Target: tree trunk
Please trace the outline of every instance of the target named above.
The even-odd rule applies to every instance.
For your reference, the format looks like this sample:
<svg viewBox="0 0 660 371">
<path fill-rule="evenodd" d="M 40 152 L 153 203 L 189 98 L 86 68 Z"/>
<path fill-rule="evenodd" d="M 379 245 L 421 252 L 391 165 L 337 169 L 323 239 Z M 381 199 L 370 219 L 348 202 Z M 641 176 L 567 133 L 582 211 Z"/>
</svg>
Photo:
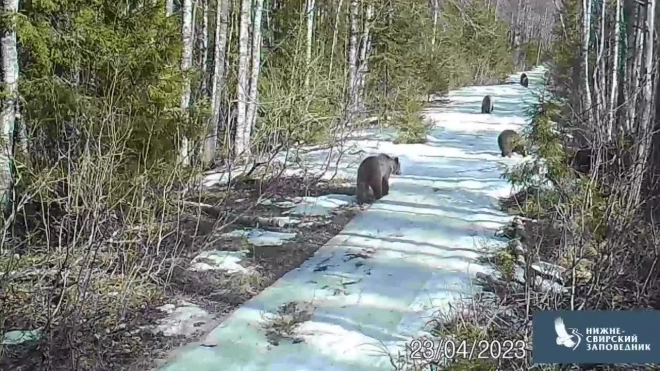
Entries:
<svg viewBox="0 0 660 371">
<path fill-rule="evenodd" d="M 651 123 L 653 102 L 654 102 L 653 89 L 654 78 L 652 73 L 654 65 L 654 46 L 655 14 L 655 0 L 649 0 L 646 5 L 645 20 L 645 34 L 641 43 L 642 47 L 636 52 L 644 56 L 643 64 L 639 66 L 639 75 L 643 82 L 640 100 L 640 110 L 641 117 L 639 121 L 638 131 L 641 141 L 637 148 L 637 153 L 633 176 L 631 195 L 631 204 L 636 205 L 640 201 L 641 187 L 642 181 L 646 167 L 648 151 L 650 144 L 654 123 Z"/>
<path fill-rule="evenodd" d="M 182 48 L 181 70 L 184 75 L 183 82 L 181 102 L 180 107 L 184 123 L 187 124 L 188 111 L 190 103 L 191 93 L 191 83 L 188 74 L 192 65 L 193 49 L 193 30 L 192 26 L 193 20 L 193 0 L 183 0 L 182 9 Z M 185 133 L 180 133 L 181 144 L 179 156 L 180 162 L 184 166 L 190 164 L 189 152 L 190 150 L 189 141 Z"/>
<path fill-rule="evenodd" d="M 165 7 L 166 16 L 168 16 L 168 17 L 172 15 L 174 10 L 174 0 L 166 0 Z"/>
<path fill-rule="evenodd" d="M 358 24 L 359 12 L 359 0 L 350 0 L 349 13 L 349 24 L 350 33 L 348 49 L 348 64 L 349 74 L 347 103 L 347 114 L 346 123 L 350 122 L 355 112 L 357 99 L 357 86 L 358 68 L 357 64 L 358 50 L 358 37 L 359 29 Z"/>
<path fill-rule="evenodd" d="M 253 31 L 252 36 L 251 66 L 250 79 L 249 96 L 246 115 L 247 126 L 254 127 L 256 121 L 258 102 L 258 82 L 260 73 L 262 45 L 262 24 L 263 0 L 255 0 L 254 17 L 252 27 Z"/>
<path fill-rule="evenodd" d="M 605 88 L 605 84 L 604 79 L 605 75 L 604 71 L 605 39 L 606 2 L 602 0 L 601 4 L 599 33 L 596 33 L 598 38 L 597 55 L 592 77 L 594 89 L 594 96 L 596 101 L 594 109 L 592 111 L 593 117 L 600 118 L 605 116 L 604 107 L 604 98 L 601 96 Z M 599 138 L 602 138 L 602 129 L 599 124 L 596 129 L 599 135 Z"/>
<path fill-rule="evenodd" d="M 306 0 L 306 18 L 307 22 L 306 45 L 306 68 L 305 81 L 304 85 L 306 89 L 309 85 L 309 81 L 311 70 L 312 49 L 313 43 L 314 20 L 315 10 L 315 0 Z"/>
<path fill-rule="evenodd" d="M 333 35 L 331 48 L 331 52 L 329 64 L 329 77 L 332 76 L 333 68 L 333 63 L 334 55 L 338 37 L 338 27 L 341 14 L 341 10 L 343 2 L 343 0 L 339 0 L 337 8 L 336 13 L 333 30 Z"/>
<path fill-rule="evenodd" d="M 217 0 L 215 25 L 214 48 L 214 70 L 212 75 L 211 88 L 211 108 L 212 116 L 208 123 L 202 158 L 203 165 L 208 165 L 212 163 L 215 157 L 217 139 L 219 128 L 221 124 L 221 110 L 222 96 L 225 86 L 225 62 L 227 39 L 227 30 L 230 0 Z"/>
<path fill-rule="evenodd" d="M 237 89 L 237 117 L 236 121 L 235 152 L 236 157 L 250 157 L 250 141 L 251 127 L 247 120 L 247 102 L 249 91 L 249 53 L 250 51 L 248 47 L 250 43 L 249 36 L 251 0 L 241 0 L 239 35 L 239 49 L 238 66 Z"/>
<path fill-rule="evenodd" d="M 356 105 L 361 111 L 363 108 L 363 101 L 366 82 L 366 77 L 368 69 L 368 57 L 370 50 L 370 45 L 371 37 L 370 30 L 373 17 L 373 6 L 371 2 L 369 2 L 366 8 L 365 14 L 364 27 L 360 49 L 359 64 L 358 75 L 357 98 Z"/>
<path fill-rule="evenodd" d="M 644 84 L 642 92 L 642 98 L 643 104 L 642 108 L 641 125 L 645 125 L 647 137 L 650 137 L 650 131 L 652 128 L 651 122 L 653 101 L 653 86 L 654 80 L 653 76 L 654 64 L 654 42 L 655 20 L 656 0 L 648 0 L 646 14 L 646 28 L 644 48 L 645 55 L 643 80 Z"/>
<path fill-rule="evenodd" d="M 432 8 L 433 16 L 433 25 L 432 36 L 431 45 L 435 50 L 437 27 L 439 15 L 439 0 L 432 0 L 432 4 L 433 10 Z"/>
<path fill-rule="evenodd" d="M 16 26 L 16 17 L 18 10 L 18 0 L 3 0 L 3 6 L 2 10 L 5 14 L 5 22 L 1 38 L 2 73 L 5 86 L 4 99 L 2 99 L 2 110 L 0 114 L 2 125 L 2 137 L 0 142 L 2 146 L 0 154 L 0 202 L 5 212 L 10 204 L 13 184 L 12 173 L 13 147 L 13 139 L 17 112 L 18 82 L 19 65 L 18 60 Z"/>
<path fill-rule="evenodd" d="M 592 116 L 590 112 L 592 108 L 591 91 L 589 80 L 589 54 L 590 32 L 592 1 L 594 0 L 583 0 L 583 36 L 582 34 L 583 41 L 581 46 L 582 50 L 582 57 L 583 81 L 585 90 L 583 95 L 584 103 L 584 111 L 587 116 L 587 122 L 589 122 L 592 129 L 594 126 L 591 120 Z"/>
<path fill-rule="evenodd" d="M 512 42 L 514 58 L 514 62 L 516 66 L 520 67 L 522 62 L 521 47 L 521 22 L 521 12 L 523 9 L 523 4 L 522 0 L 518 0 L 518 4 L 515 11 L 515 15 L 512 28 Z"/>
<path fill-rule="evenodd" d="M 274 32 L 273 23 L 271 17 L 271 12 L 274 7 L 272 0 L 270 1 L 265 1 L 264 6 L 264 15 L 265 29 L 269 31 L 266 34 L 264 42 L 266 46 L 266 49 L 271 49 L 274 44 L 274 36 L 273 38 Z"/>
<path fill-rule="evenodd" d="M 612 66 L 611 87 L 609 103 L 609 116 L 606 131 L 607 138 L 611 139 L 613 136 L 615 125 L 616 113 L 617 109 L 616 109 L 618 90 L 619 63 L 620 33 L 620 26 L 622 15 L 622 7 L 621 0 L 616 0 L 616 9 L 614 33 L 613 37 Z"/>
<path fill-rule="evenodd" d="M 553 3 L 555 6 L 562 29 L 562 33 L 564 37 L 564 39 L 568 39 L 568 36 L 562 12 L 563 12 L 562 8 L 558 4 L 557 0 L 553 0 Z"/>
<path fill-rule="evenodd" d="M 629 54 L 630 58 L 627 68 L 627 82 L 625 92 L 626 111 L 625 130 L 628 132 L 634 132 L 636 129 L 636 111 L 639 88 L 639 82 L 641 64 L 643 51 L 642 49 L 643 45 L 642 24 L 642 12 L 641 7 L 634 1 L 630 1 L 630 5 L 635 7 L 634 11 L 635 15 L 629 23 Z M 633 20 L 635 24 L 633 27 Z"/>
<path fill-rule="evenodd" d="M 209 0 L 202 0 L 202 29 L 200 35 L 200 44 L 199 48 L 200 52 L 200 64 L 201 75 L 200 90 L 201 96 L 206 97 L 208 96 L 208 60 L 209 38 Z"/>
</svg>

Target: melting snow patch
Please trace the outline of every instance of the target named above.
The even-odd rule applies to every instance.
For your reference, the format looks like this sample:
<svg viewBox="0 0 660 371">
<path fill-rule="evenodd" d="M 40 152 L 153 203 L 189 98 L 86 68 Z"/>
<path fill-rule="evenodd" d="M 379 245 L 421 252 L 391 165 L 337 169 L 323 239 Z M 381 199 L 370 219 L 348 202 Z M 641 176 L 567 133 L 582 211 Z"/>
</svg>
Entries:
<svg viewBox="0 0 660 371">
<path fill-rule="evenodd" d="M 360 361 L 365 359 L 364 354 L 366 353 L 373 357 L 376 356 L 386 356 L 388 348 L 376 339 L 370 337 L 357 331 L 350 331 L 338 324 L 309 321 L 301 324 L 297 327 L 296 332 L 301 337 L 321 354 L 328 356 L 339 353 L 344 361 Z"/>
<path fill-rule="evenodd" d="M 212 318 L 206 311 L 191 303 L 183 301 L 179 307 L 173 304 L 167 304 L 157 308 L 169 315 L 167 317 L 159 321 L 159 325 L 154 328 L 154 333 L 162 332 L 164 336 L 171 336 L 182 335 L 189 336 L 201 330 L 201 326 L 210 322 Z"/>
<path fill-rule="evenodd" d="M 245 166 L 237 166 L 232 169 L 231 172 L 227 171 L 213 171 L 205 173 L 202 180 L 204 188 L 216 187 L 226 185 L 230 179 L 233 179 L 242 174 L 247 170 Z"/>
<path fill-rule="evenodd" d="M 568 289 L 559 283 L 539 276 L 534 276 L 534 282 L 535 286 L 541 291 L 545 293 L 549 292 L 556 293 L 567 292 Z M 526 284 L 526 276 L 525 271 L 522 267 L 516 266 L 515 269 L 515 277 L 517 281 L 521 284 Z"/>
<path fill-rule="evenodd" d="M 251 232 L 255 232 L 253 236 L 248 237 L 248 242 L 256 246 L 280 246 L 285 242 L 292 239 L 296 237 L 296 233 L 288 233 L 265 231 L 254 230 Z"/>
<path fill-rule="evenodd" d="M 222 237 L 230 239 L 231 238 L 249 237 L 251 231 L 247 230 L 244 230 L 238 229 L 233 231 L 225 233 L 222 234 Z"/>
<path fill-rule="evenodd" d="M 246 237 L 249 243 L 255 246 L 279 246 L 291 239 L 295 238 L 296 233 L 289 233 L 265 231 L 257 229 L 253 229 L 251 230 L 237 230 L 223 234 L 222 236 L 226 238 Z"/>
<path fill-rule="evenodd" d="M 275 206 L 279 208 L 291 208 L 296 206 L 296 203 L 291 201 L 285 201 L 275 202 L 269 199 L 268 199 L 261 201 L 261 205 L 270 206 Z"/>
<path fill-rule="evenodd" d="M 321 221 L 312 221 L 301 223 L 298 225 L 303 228 L 307 228 L 311 227 L 315 225 L 328 225 L 332 222 L 329 220 L 325 220 Z"/>
<path fill-rule="evenodd" d="M 288 217 L 282 217 L 282 218 L 285 222 L 285 224 L 291 226 L 295 225 L 299 225 L 302 221 L 302 220 L 294 218 Z"/>
<path fill-rule="evenodd" d="M 38 340 L 41 336 L 41 329 L 35 330 L 19 330 L 9 331 L 5 333 L 2 339 L 2 345 L 19 345 L 24 343 L 30 341 Z"/>
<path fill-rule="evenodd" d="M 540 261 L 531 265 L 531 268 L 541 274 L 549 276 L 561 282 L 562 278 L 562 274 L 567 270 L 560 266 L 545 262 Z"/>
<path fill-rule="evenodd" d="M 203 271 L 216 270 L 225 271 L 229 273 L 249 273 L 248 269 L 240 265 L 239 262 L 243 260 L 247 252 L 248 251 L 223 251 L 214 250 L 210 251 L 205 251 L 201 253 L 192 260 L 190 270 L 195 271 Z"/>
<path fill-rule="evenodd" d="M 331 194 L 317 197 L 303 197 L 294 199 L 295 207 L 290 210 L 283 212 L 283 214 L 315 216 L 327 216 L 331 211 L 340 207 L 344 207 L 354 203 L 354 196 L 351 196 L 339 194 Z"/>
</svg>

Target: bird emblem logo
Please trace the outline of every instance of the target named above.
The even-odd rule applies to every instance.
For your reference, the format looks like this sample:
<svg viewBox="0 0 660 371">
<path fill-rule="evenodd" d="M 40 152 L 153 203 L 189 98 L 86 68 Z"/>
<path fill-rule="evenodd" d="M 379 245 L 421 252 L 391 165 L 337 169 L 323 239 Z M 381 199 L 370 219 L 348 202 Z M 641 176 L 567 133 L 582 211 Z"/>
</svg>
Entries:
<svg viewBox="0 0 660 371">
<path fill-rule="evenodd" d="M 554 325 L 557 336 L 556 341 L 556 345 L 561 345 L 574 350 L 578 347 L 582 339 L 582 335 L 574 328 L 568 328 L 572 332 L 569 334 L 565 326 L 562 317 L 555 318 Z"/>
</svg>

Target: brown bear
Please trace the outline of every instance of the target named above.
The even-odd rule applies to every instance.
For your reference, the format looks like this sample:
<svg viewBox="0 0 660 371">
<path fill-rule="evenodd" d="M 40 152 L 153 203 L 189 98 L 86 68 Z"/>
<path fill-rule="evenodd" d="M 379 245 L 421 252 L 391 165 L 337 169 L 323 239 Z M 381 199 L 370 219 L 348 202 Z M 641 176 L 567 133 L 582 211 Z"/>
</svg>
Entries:
<svg viewBox="0 0 660 371">
<path fill-rule="evenodd" d="M 522 73 L 520 80 L 520 84 L 525 87 L 528 87 L 529 81 L 527 75 L 524 73 Z"/>
<path fill-rule="evenodd" d="M 591 149 L 587 148 L 580 148 L 576 149 L 570 148 L 566 148 L 566 164 L 570 166 L 573 170 L 577 172 L 585 175 L 589 174 L 591 170 L 592 160 L 592 153 Z"/>
<path fill-rule="evenodd" d="M 489 95 L 487 95 L 483 98 L 481 108 L 481 113 L 484 113 L 489 114 L 493 111 L 494 107 L 494 103 L 492 97 Z"/>
<path fill-rule="evenodd" d="M 385 196 L 389 193 L 389 179 L 392 174 L 401 175 L 401 166 L 398 157 L 391 157 L 385 153 L 373 156 L 369 156 L 362 161 L 358 169 L 356 197 L 359 204 L 366 203 L 370 186 L 373 191 L 374 197 L 377 200 Z"/>
<path fill-rule="evenodd" d="M 524 143 L 521 137 L 517 132 L 513 130 L 509 129 L 502 131 L 498 138 L 498 144 L 501 151 L 502 157 L 511 157 L 512 153 L 517 153 L 523 156 L 526 156 L 526 152 Z"/>
</svg>

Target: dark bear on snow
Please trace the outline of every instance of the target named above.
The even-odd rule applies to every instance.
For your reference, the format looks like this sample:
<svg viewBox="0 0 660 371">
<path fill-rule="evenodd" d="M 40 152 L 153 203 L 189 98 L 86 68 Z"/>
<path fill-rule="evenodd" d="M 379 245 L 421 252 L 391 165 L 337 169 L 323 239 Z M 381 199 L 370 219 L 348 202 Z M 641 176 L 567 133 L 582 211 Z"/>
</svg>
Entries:
<svg viewBox="0 0 660 371">
<path fill-rule="evenodd" d="M 592 162 L 597 159 L 593 157 L 600 155 L 600 166 L 607 166 L 609 171 L 615 170 L 620 173 L 624 173 L 629 172 L 634 163 L 634 154 L 636 150 L 636 142 L 630 134 L 629 134 L 607 143 L 597 151 L 589 147 L 577 147 L 569 146 L 565 147 L 566 159 L 566 163 L 576 172 L 585 175 L 592 173 Z"/>
<path fill-rule="evenodd" d="M 524 73 L 522 73 L 520 80 L 520 84 L 525 87 L 528 87 L 529 81 L 527 75 Z"/>
<path fill-rule="evenodd" d="M 391 157 L 385 153 L 373 156 L 369 156 L 362 161 L 358 169 L 356 197 L 359 204 L 366 203 L 370 187 L 373 191 L 374 197 L 377 200 L 389 194 L 389 179 L 392 174 L 401 175 L 401 166 L 398 157 Z"/>
<path fill-rule="evenodd" d="M 566 162 L 572 169 L 578 173 L 585 175 L 589 174 L 591 170 L 592 158 L 592 153 L 591 149 L 587 148 L 577 148 L 579 149 L 567 148 L 566 151 Z"/>
<path fill-rule="evenodd" d="M 507 129 L 502 132 L 498 137 L 498 144 L 501 151 L 502 157 L 511 157 L 512 153 L 517 153 L 523 156 L 526 156 L 526 152 L 523 140 L 519 134 L 513 130 Z"/>
<path fill-rule="evenodd" d="M 489 95 L 487 95 L 483 98 L 481 108 L 481 113 L 484 113 L 489 114 L 493 111 L 494 107 L 493 98 Z"/>
</svg>

